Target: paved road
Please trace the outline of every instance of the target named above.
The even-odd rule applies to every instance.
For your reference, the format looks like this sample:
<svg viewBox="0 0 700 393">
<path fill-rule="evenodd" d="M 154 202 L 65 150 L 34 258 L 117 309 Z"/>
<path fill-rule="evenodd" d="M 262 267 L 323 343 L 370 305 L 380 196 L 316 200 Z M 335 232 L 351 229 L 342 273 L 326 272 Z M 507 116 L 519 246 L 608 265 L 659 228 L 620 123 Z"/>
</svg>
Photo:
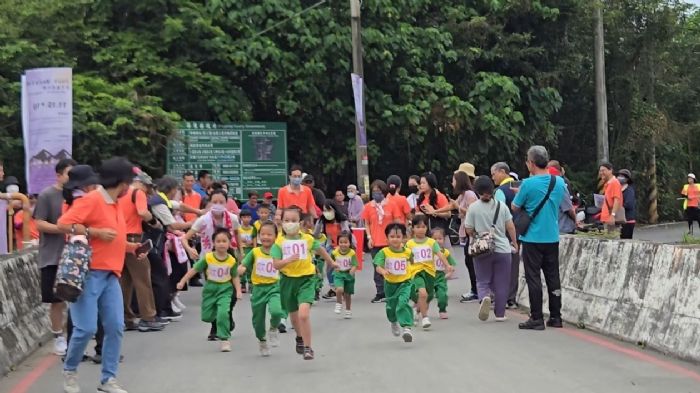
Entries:
<svg viewBox="0 0 700 393">
<path fill-rule="evenodd" d="M 682 241 L 684 236 L 688 231 L 687 223 L 683 222 L 663 224 L 645 227 L 636 228 L 634 235 L 634 239 L 637 240 L 649 241 L 659 243 L 678 243 Z M 700 237 L 700 230 L 695 226 L 695 233 Z"/>
<path fill-rule="evenodd" d="M 328 391 L 336 393 L 379 392 L 403 392 L 578 393 L 700 393 L 700 368 L 571 327 L 560 330 L 549 329 L 544 332 L 519 331 L 516 324 L 525 317 L 519 312 L 509 312 L 510 320 L 504 323 L 482 322 L 476 319 L 477 305 L 451 302 L 449 320 L 433 319 L 433 330 L 416 332 L 414 344 L 406 344 L 391 335 L 384 314 L 384 304 L 370 304 L 369 299 L 373 294 L 370 271 L 360 273 L 353 320 L 336 319 L 332 302 L 321 302 L 312 309 L 316 361 L 304 361 L 294 352 L 293 333 L 282 335 L 282 346 L 274 351 L 271 358 L 260 358 L 250 322 L 250 304 L 244 300 L 234 311 L 237 324 L 233 339 L 233 353 L 219 353 L 217 344 L 206 341 L 208 326 L 198 321 L 199 290 L 193 290 L 183 297 L 188 307 L 183 322 L 171 324 L 163 333 L 126 332 L 123 351 L 126 358 L 120 369 L 119 380 L 132 392 L 161 392 L 178 393 L 232 391 L 251 393 Z M 17 371 L 0 382 L 0 393 L 45 393 L 61 391 L 61 365 L 37 354 Z M 99 366 L 83 363 L 79 371 L 83 392 L 94 392 L 99 374 Z M 450 281 L 450 299 L 457 299 L 465 285 L 467 274 L 462 264 L 458 272 L 459 279 Z M 22 383 L 27 389 L 16 389 Z"/>
</svg>

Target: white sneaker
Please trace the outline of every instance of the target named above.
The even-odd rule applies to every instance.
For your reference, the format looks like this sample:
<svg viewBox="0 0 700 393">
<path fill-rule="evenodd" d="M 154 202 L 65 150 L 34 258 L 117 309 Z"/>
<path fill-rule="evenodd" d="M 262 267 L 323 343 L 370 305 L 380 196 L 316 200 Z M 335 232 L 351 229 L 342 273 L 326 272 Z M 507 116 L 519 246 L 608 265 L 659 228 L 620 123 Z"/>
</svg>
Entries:
<svg viewBox="0 0 700 393">
<path fill-rule="evenodd" d="M 182 309 L 179 308 L 175 302 L 176 301 L 171 301 L 171 306 L 172 310 L 176 313 L 182 313 Z"/>
<path fill-rule="evenodd" d="M 64 381 L 63 388 L 65 393 L 80 393 L 80 387 L 78 383 L 77 372 L 73 371 L 63 371 Z"/>
<path fill-rule="evenodd" d="M 335 314 L 341 314 L 342 310 L 342 303 L 337 303 L 335 304 L 335 308 L 334 310 Z"/>
<path fill-rule="evenodd" d="M 179 295 L 176 295 L 173 300 L 173 302 L 177 307 L 179 309 L 182 311 L 183 311 L 187 308 L 185 304 L 180 300 Z"/>
<path fill-rule="evenodd" d="M 411 343 L 413 339 L 412 333 L 410 328 L 404 328 L 403 331 L 402 337 L 405 343 Z"/>
<path fill-rule="evenodd" d="M 508 320 L 509 319 L 505 316 L 501 317 L 495 317 L 495 321 L 498 322 L 504 322 Z"/>
<path fill-rule="evenodd" d="M 489 317 L 491 308 L 491 299 L 488 295 L 482 299 L 482 301 L 480 305 L 478 317 L 481 321 L 487 321 Z"/>
<path fill-rule="evenodd" d="M 274 348 L 279 346 L 280 343 L 278 335 L 277 327 L 273 327 L 268 331 L 268 335 L 267 339 L 270 346 Z"/>
<path fill-rule="evenodd" d="M 346 310 L 345 312 L 344 319 L 351 319 L 352 317 L 352 311 L 350 310 Z"/>
<path fill-rule="evenodd" d="M 128 393 L 127 391 L 118 384 L 116 379 L 112 377 L 108 379 L 105 383 L 101 384 L 97 389 L 98 392 L 111 393 Z"/>
<path fill-rule="evenodd" d="M 231 352 L 231 345 L 230 341 L 226 340 L 225 340 L 221 342 L 220 352 Z"/>
<path fill-rule="evenodd" d="M 421 322 L 422 328 L 425 330 L 429 329 L 431 326 L 431 322 L 428 317 L 424 317 Z"/>
<path fill-rule="evenodd" d="M 400 327 L 398 323 L 394 322 L 395 323 L 391 323 L 391 329 L 392 333 L 395 337 L 399 337 L 401 335 L 401 331 Z"/>
<path fill-rule="evenodd" d="M 421 320 L 421 316 L 417 308 L 414 308 L 414 326 L 417 326 L 419 321 Z"/>
<path fill-rule="evenodd" d="M 266 341 L 260 341 L 259 344 L 259 349 L 261 356 L 265 357 L 269 357 L 271 354 L 270 350 Z"/>
<path fill-rule="evenodd" d="M 54 343 L 54 348 L 53 353 L 56 355 L 61 356 L 65 356 L 67 352 L 67 342 L 65 337 L 61 335 L 61 336 L 55 338 Z"/>
</svg>

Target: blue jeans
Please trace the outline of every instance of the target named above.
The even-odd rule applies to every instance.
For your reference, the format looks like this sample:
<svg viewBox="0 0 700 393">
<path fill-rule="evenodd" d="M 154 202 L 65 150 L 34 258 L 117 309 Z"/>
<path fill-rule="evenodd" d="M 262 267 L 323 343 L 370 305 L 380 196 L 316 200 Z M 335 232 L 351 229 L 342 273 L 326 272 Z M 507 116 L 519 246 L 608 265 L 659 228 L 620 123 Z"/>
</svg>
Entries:
<svg viewBox="0 0 700 393">
<path fill-rule="evenodd" d="M 75 303 L 69 304 L 73 327 L 73 333 L 69 345 L 64 365 L 64 371 L 76 371 L 86 349 L 90 341 L 97 331 L 98 313 L 104 329 L 104 339 L 102 351 L 102 370 L 101 383 L 106 382 L 109 378 L 116 377 L 118 369 L 122 339 L 124 330 L 124 313 L 122 293 L 118 278 L 110 271 L 89 270 L 82 294 Z"/>
</svg>

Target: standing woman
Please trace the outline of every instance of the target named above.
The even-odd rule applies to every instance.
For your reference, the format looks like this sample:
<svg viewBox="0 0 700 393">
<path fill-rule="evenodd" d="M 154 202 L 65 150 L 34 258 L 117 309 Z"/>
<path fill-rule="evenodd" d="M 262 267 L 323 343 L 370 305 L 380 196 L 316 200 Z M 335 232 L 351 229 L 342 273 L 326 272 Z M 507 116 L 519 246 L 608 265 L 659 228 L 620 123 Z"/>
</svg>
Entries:
<svg viewBox="0 0 700 393">
<path fill-rule="evenodd" d="M 700 185 L 696 184 L 696 178 L 695 174 L 691 173 L 688 176 L 688 183 L 683 188 L 681 194 L 685 199 L 684 204 L 684 208 L 688 225 L 688 234 L 693 235 L 693 222 L 697 220 L 700 227 L 700 212 L 699 208 L 700 200 Z"/>
<path fill-rule="evenodd" d="M 636 221 L 636 196 L 634 187 L 632 186 L 633 182 L 631 172 L 627 169 L 621 169 L 618 173 L 618 180 L 622 186 L 623 206 L 625 210 L 626 223 L 622 225 L 620 239 L 632 239 Z"/>
<path fill-rule="evenodd" d="M 337 240 L 341 232 L 345 231 L 350 232 L 350 225 L 346 215 L 341 211 L 336 202 L 328 199 L 323 203 L 323 210 L 321 218 L 317 222 L 314 229 L 313 237 L 318 240 L 321 234 L 326 235 L 326 243 L 322 244 L 326 249 L 330 253 L 339 246 Z M 336 296 L 334 289 L 333 269 L 327 269 L 327 277 L 330 288 L 327 294 L 323 296 L 325 300 Z"/>
<path fill-rule="evenodd" d="M 436 176 L 430 172 L 426 172 L 421 177 L 419 185 L 419 196 L 417 202 L 418 209 L 416 209 L 416 214 L 422 213 L 429 216 L 429 231 L 438 226 L 447 231 L 448 220 L 451 215 L 451 210 L 439 212 L 434 211 L 447 207 L 449 202 L 446 196 L 437 190 L 438 184 Z M 432 207 L 432 213 L 429 212 Z"/>
<path fill-rule="evenodd" d="M 371 192 L 372 200 L 366 204 L 361 217 L 365 224 L 365 229 L 368 245 L 373 259 L 381 249 L 388 246 L 386 231 L 388 225 L 395 222 L 399 222 L 400 216 L 395 210 L 395 205 L 389 202 L 386 197 L 389 192 L 388 188 L 385 182 L 381 180 L 375 180 L 371 186 Z M 375 270 L 374 275 L 374 281 L 377 293 L 371 302 L 376 303 L 384 302 L 385 297 L 384 286 L 384 277 Z"/>
</svg>

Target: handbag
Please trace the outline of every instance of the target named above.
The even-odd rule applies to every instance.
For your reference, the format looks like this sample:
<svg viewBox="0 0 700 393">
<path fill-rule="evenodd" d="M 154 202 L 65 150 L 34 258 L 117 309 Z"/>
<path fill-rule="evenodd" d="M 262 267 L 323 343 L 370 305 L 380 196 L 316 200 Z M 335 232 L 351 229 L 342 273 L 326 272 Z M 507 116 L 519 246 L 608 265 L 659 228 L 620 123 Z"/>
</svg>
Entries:
<svg viewBox="0 0 700 393">
<path fill-rule="evenodd" d="M 496 201 L 497 205 L 491 227 L 489 231 L 478 234 L 476 234 L 470 243 L 468 251 L 469 255 L 473 257 L 481 256 L 490 254 L 495 251 L 495 227 L 499 214 L 501 205 L 501 201 Z"/>
<path fill-rule="evenodd" d="M 89 265 L 92 254 L 92 247 L 86 242 L 79 240 L 74 240 L 75 230 L 74 224 L 71 230 L 71 237 L 64 247 L 59 261 L 54 288 L 54 293 L 57 298 L 69 302 L 75 302 L 82 294 L 86 277 L 89 269 Z M 89 233 L 86 233 L 86 238 L 89 239 Z"/>
<path fill-rule="evenodd" d="M 547 192 L 543 199 L 535 209 L 531 216 L 524 210 L 522 211 L 514 217 L 514 225 L 518 234 L 524 236 L 527 232 L 531 223 L 537 216 L 541 210 L 544 206 L 552 192 L 556 183 L 556 177 L 553 175 L 551 175 L 549 184 Z"/>
<path fill-rule="evenodd" d="M 621 203 L 620 207 L 616 212 L 612 212 L 612 207 L 614 206 L 610 206 L 606 199 L 606 205 L 610 214 L 615 213 L 615 224 L 623 224 L 627 223 L 625 210 Z"/>
</svg>

